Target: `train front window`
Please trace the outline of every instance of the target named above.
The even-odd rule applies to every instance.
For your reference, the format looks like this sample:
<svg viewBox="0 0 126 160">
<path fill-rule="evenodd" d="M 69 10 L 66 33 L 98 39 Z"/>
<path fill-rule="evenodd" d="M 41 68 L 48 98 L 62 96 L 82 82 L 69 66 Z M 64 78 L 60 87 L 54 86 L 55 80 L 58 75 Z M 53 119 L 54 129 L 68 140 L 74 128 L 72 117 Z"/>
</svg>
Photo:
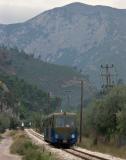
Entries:
<svg viewBox="0 0 126 160">
<path fill-rule="evenodd" d="M 66 116 L 65 119 L 65 127 L 75 127 L 75 118 L 72 116 Z"/>
<path fill-rule="evenodd" d="M 66 116 L 62 115 L 64 116 L 57 116 L 55 119 L 55 123 L 56 127 L 74 127 L 75 125 L 75 117 L 71 116 Z"/>
<path fill-rule="evenodd" d="M 64 127 L 64 116 L 56 116 L 55 121 L 56 128 L 57 127 Z"/>
</svg>

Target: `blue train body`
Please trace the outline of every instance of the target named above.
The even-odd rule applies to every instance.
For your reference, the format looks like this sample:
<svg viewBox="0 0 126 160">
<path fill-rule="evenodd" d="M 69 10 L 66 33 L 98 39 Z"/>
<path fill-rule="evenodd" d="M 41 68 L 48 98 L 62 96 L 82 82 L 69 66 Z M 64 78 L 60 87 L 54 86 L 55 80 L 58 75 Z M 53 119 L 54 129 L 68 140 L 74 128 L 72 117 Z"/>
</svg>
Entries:
<svg viewBox="0 0 126 160">
<path fill-rule="evenodd" d="M 64 144 L 71 145 L 69 146 L 76 144 L 78 137 L 78 133 L 77 131 L 75 114 L 73 113 L 55 113 L 50 115 L 49 115 L 44 122 L 44 139 L 49 142 L 53 144 L 62 144 L 60 145 Z"/>
</svg>

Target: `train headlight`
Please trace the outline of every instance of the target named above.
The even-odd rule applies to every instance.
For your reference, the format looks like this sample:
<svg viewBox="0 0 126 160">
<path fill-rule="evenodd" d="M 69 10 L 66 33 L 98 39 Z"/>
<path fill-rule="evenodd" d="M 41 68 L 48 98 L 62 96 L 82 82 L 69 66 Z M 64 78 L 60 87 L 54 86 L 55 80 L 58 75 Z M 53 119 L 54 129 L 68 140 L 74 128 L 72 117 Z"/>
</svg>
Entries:
<svg viewBox="0 0 126 160">
<path fill-rule="evenodd" d="M 71 138 L 75 138 L 75 134 L 73 134 L 72 133 Z"/>
<path fill-rule="evenodd" d="M 58 134 L 55 134 L 55 138 L 58 139 L 59 138 Z"/>
</svg>

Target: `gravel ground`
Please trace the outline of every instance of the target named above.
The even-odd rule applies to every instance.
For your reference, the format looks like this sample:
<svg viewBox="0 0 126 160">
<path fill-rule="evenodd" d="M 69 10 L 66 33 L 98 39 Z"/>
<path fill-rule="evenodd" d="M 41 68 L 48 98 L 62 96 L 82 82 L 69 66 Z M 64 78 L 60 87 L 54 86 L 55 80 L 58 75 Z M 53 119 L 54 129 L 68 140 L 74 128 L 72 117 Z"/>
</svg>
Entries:
<svg viewBox="0 0 126 160">
<path fill-rule="evenodd" d="M 115 157 L 111 155 L 105 154 L 99 152 L 95 152 L 85 149 L 78 147 L 74 147 L 77 149 L 81 151 L 83 151 L 90 154 L 96 155 L 100 157 L 103 157 L 110 160 L 126 160 L 124 159 L 120 159 L 122 158 Z"/>
<path fill-rule="evenodd" d="M 21 160 L 21 157 L 17 155 L 14 155 L 10 154 L 10 149 L 9 149 L 11 145 L 13 142 L 12 138 L 7 136 L 3 136 L 5 137 L 1 140 L 0 145 L 0 160 Z"/>
</svg>

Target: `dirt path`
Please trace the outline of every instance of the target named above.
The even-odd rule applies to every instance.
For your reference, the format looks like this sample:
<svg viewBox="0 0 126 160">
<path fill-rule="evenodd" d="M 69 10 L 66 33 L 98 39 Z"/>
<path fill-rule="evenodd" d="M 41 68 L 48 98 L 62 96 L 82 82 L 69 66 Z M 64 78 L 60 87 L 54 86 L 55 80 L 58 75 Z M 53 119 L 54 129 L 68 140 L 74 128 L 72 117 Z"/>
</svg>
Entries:
<svg viewBox="0 0 126 160">
<path fill-rule="evenodd" d="M 1 140 L 0 145 L 0 160 L 21 160 L 21 157 L 17 155 L 13 155 L 9 153 L 11 152 L 9 150 L 11 149 L 9 149 L 12 143 L 13 142 L 11 137 L 5 136 L 7 137 L 3 137 L 5 138 Z"/>
</svg>

